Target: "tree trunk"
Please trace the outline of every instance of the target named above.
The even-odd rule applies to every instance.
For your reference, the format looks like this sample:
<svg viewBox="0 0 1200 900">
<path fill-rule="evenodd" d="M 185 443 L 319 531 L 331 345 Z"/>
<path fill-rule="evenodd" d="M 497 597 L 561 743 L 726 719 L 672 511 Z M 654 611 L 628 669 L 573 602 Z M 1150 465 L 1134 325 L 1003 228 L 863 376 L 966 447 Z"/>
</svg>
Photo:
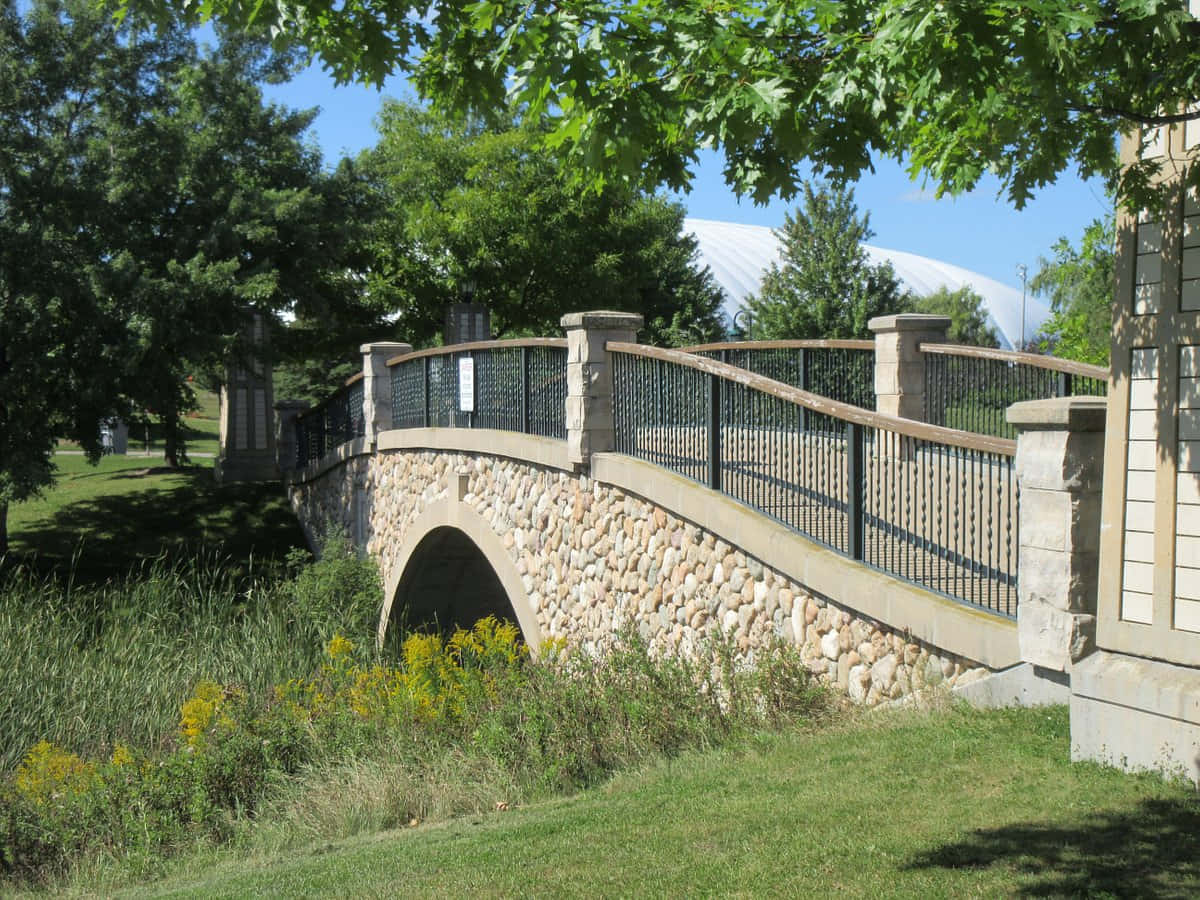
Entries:
<svg viewBox="0 0 1200 900">
<path fill-rule="evenodd" d="M 164 453 L 166 465 L 171 468 L 178 468 L 180 464 L 180 437 L 178 404 L 172 399 L 162 413 L 162 422 L 164 433 Z"/>
<path fill-rule="evenodd" d="M 8 543 L 7 522 L 8 502 L 0 502 L 0 562 L 2 562 L 8 551 Z"/>
</svg>

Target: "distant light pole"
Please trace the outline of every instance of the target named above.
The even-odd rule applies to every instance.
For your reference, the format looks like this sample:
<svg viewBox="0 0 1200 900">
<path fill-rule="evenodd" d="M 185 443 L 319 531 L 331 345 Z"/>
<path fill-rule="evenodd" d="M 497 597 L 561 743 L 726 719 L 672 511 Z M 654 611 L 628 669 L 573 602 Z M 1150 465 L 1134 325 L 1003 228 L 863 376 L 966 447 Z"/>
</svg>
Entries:
<svg viewBox="0 0 1200 900">
<path fill-rule="evenodd" d="M 1020 337 L 1020 345 L 1018 349 L 1022 351 L 1025 349 L 1026 298 L 1027 266 L 1023 263 L 1018 265 L 1016 271 L 1022 282 L 1021 322 Z"/>
</svg>

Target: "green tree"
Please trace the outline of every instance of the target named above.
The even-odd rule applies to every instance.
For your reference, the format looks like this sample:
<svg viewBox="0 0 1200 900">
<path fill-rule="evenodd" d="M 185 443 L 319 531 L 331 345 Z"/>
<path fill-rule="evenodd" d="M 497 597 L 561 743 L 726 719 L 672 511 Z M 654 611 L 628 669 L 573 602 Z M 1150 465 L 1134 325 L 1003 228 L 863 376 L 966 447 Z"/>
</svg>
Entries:
<svg viewBox="0 0 1200 900">
<path fill-rule="evenodd" d="M 101 290 L 121 298 L 130 309 L 129 327 L 134 341 L 123 386 L 126 394 L 161 418 L 167 464 L 176 465 L 186 457 L 180 429 L 181 416 L 196 404 L 187 373 L 197 370 L 219 375 L 225 359 L 238 349 L 230 344 L 241 320 L 240 307 L 252 306 L 266 313 L 327 302 L 315 292 L 328 285 L 322 271 L 339 265 L 327 235 L 341 226 L 329 221 L 319 153 L 303 140 L 315 111 L 297 112 L 264 103 L 258 80 L 287 73 L 289 60 L 265 52 L 261 44 L 233 38 L 201 53 L 190 45 L 185 65 L 159 81 L 156 94 L 135 121 L 109 123 L 110 160 L 104 184 L 113 205 L 112 225 L 107 229 L 110 261 Z"/>
<path fill-rule="evenodd" d="M 788 212 L 780 232 L 782 263 L 774 263 L 764 277 L 758 294 L 747 298 L 746 305 L 750 318 L 749 332 L 752 339 L 859 338 L 872 336 L 866 324 L 871 317 L 904 311 L 910 301 L 889 263 L 872 265 L 862 245 L 872 236 L 867 213 L 860 217 L 851 188 L 834 185 L 804 183 L 802 207 Z"/>
<path fill-rule="evenodd" d="M 1111 327 L 1114 290 L 1114 266 L 1115 226 L 1112 214 L 1104 218 L 1095 220 L 1085 228 L 1078 249 L 1064 236 L 1053 245 L 1053 259 L 1039 259 L 1039 269 L 1029 283 L 1033 294 L 1050 298 L 1051 316 L 1043 327 L 1042 343 L 1045 350 L 1061 357 L 1108 366 L 1112 336 Z"/>
<path fill-rule="evenodd" d="M 989 322 L 989 316 L 983 305 L 983 298 L 967 285 L 953 291 L 944 285 L 931 294 L 913 299 L 911 308 L 913 312 L 949 316 L 951 323 L 947 338 L 952 342 L 993 348 L 999 346 L 998 334 Z"/>
<path fill-rule="evenodd" d="M 325 0 L 271 0 L 250 4 L 234 0 L 116 0 L 126 9 L 193 20 L 209 14 L 224 22 L 268 30 L 310 48 L 342 79 L 375 81 L 397 72 L 413 74 L 423 94 L 451 107 L 489 111 L 514 103 L 552 121 L 549 142 L 565 148 L 588 170 L 685 185 L 699 147 L 723 149 L 729 183 L 761 200 L 778 191 L 787 197 L 800 187 L 799 160 L 811 160 L 819 172 L 851 181 L 871 165 L 872 152 L 889 154 L 932 178 L 939 190 L 963 191 L 994 171 L 1015 205 L 1068 168 L 1115 178 L 1119 172 L 1113 133 L 1176 120 L 1200 95 L 1200 28 L 1183 0 L 1071 0 L 914 3 L 909 0 L 725 0 L 719 3 L 681 3 L 676 0 L 433 0 L 355 0 L 332 9 Z M 1156 163 L 1143 162 L 1128 172 L 1122 193 L 1138 194 Z"/>
<path fill-rule="evenodd" d="M 720 291 L 708 272 L 696 269 L 696 239 L 682 233 L 683 207 L 618 183 L 594 193 L 572 189 L 560 163 L 538 145 L 539 125 L 509 117 L 498 125 L 448 119 L 412 104 L 388 101 L 380 112 L 380 142 L 359 161 L 387 204 L 370 239 L 372 260 L 365 288 L 375 303 L 396 313 L 396 327 L 402 339 L 420 345 L 435 341 L 442 330 L 445 306 L 460 299 L 465 287 L 490 310 L 496 337 L 558 334 L 561 314 L 585 307 L 640 311 L 646 319 L 645 339 L 673 344 L 711 340 L 723 334 Z"/>
<path fill-rule="evenodd" d="M 0 555 L 7 550 L 7 505 L 33 495 L 52 478 L 51 454 L 58 436 L 76 438 L 93 457 L 98 453 L 100 418 L 123 411 L 118 389 L 129 349 L 122 300 L 97 290 L 109 261 L 110 200 L 104 189 L 109 162 L 105 120 L 131 114 L 149 101 L 152 81 L 178 64 L 178 34 L 168 31 L 157 38 L 111 28 L 102 14 L 83 3 L 40 0 L 28 6 L 7 0 L 0 3 Z"/>
<path fill-rule="evenodd" d="M 240 38 L 201 54 L 190 35 L 178 28 L 146 31 L 115 24 L 86 0 L 0 0 L 0 554 L 6 547 L 7 504 L 29 497 L 51 480 L 54 440 L 71 436 L 96 455 L 101 418 L 149 407 L 162 416 L 167 427 L 167 460 L 182 459 L 178 418 L 193 400 L 184 376 L 196 365 L 215 368 L 231 349 L 242 303 L 270 312 L 292 307 L 316 316 L 346 278 L 341 224 L 329 225 L 331 208 L 341 210 L 339 193 L 301 137 L 311 116 L 264 106 L 256 80 L 286 73 L 291 60 Z"/>
</svg>

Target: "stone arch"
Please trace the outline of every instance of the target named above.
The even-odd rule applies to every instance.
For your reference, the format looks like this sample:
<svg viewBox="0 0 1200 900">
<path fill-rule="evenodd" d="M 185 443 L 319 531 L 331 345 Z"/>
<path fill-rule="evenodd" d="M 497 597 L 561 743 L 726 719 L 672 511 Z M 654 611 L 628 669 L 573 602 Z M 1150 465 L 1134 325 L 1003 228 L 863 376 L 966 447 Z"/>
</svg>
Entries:
<svg viewBox="0 0 1200 900">
<path fill-rule="evenodd" d="M 377 634 L 378 643 L 383 643 L 397 597 L 407 576 L 417 575 L 414 569 L 425 565 L 430 552 L 436 552 L 439 546 L 452 548 L 457 552 L 473 547 L 486 564 L 516 617 L 524 639 L 532 652 L 536 654 L 543 641 L 535 612 L 530 602 L 522 579 L 511 556 L 488 523 L 471 508 L 456 499 L 444 498 L 430 504 L 406 531 L 388 574 Z"/>
</svg>

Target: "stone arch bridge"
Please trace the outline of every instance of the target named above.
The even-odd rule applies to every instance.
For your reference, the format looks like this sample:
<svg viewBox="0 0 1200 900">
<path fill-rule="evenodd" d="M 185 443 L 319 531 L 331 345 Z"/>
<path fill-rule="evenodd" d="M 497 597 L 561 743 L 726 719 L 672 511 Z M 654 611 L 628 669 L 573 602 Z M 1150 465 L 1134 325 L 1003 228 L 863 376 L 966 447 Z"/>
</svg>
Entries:
<svg viewBox="0 0 1200 900">
<path fill-rule="evenodd" d="M 1102 401 L 1078 397 L 1021 404 L 1008 416 L 1024 430 L 1019 442 L 1003 436 L 1006 393 L 987 435 L 919 420 L 966 425 L 997 410 L 977 377 L 963 394 L 934 399 L 929 372 L 950 357 L 970 363 L 970 353 L 944 345 L 946 319 L 906 315 L 875 321 L 876 341 L 727 345 L 672 352 L 633 343 L 641 318 L 613 312 L 565 316 L 566 338 L 459 345 L 414 353 L 406 344 L 365 345 L 363 373 L 318 408 L 280 424 L 280 452 L 296 462 L 285 478 L 292 503 L 311 540 L 338 525 L 379 562 L 385 585 L 380 638 L 397 622 L 468 622 L 487 612 L 515 618 L 532 648 L 551 638 L 599 650 L 626 626 L 638 629 L 654 649 L 694 653 L 719 632 L 749 656 L 779 640 L 798 644 L 809 669 L 861 702 L 876 703 L 940 681 L 977 694 L 1029 696 L 1061 687 L 1063 673 L 1090 640 L 1086 596 L 1091 536 L 1082 511 L 1098 499 Z M 1064 375 L 1080 384 L 1097 373 L 992 350 L 999 369 L 1051 372 L 1024 395 L 1063 393 Z"/>
</svg>

